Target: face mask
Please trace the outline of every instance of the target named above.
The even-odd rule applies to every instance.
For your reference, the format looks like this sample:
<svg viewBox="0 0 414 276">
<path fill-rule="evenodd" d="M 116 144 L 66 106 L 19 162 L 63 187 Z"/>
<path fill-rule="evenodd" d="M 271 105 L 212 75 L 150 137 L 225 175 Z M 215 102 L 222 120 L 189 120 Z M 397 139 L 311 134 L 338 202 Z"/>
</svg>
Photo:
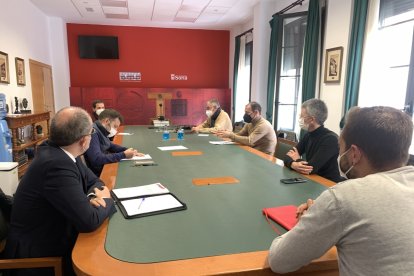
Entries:
<svg viewBox="0 0 414 276">
<path fill-rule="evenodd" d="M 211 117 L 213 114 L 214 113 L 210 110 L 206 110 L 206 113 L 207 117 Z"/>
<path fill-rule="evenodd" d="M 251 123 L 252 120 L 251 116 L 246 113 L 245 113 L 243 117 L 244 122 L 249 123 Z"/>
<path fill-rule="evenodd" d="M 110 132 L 108 135 L 109 139 L 110 138 L 116 135 L 117 134 L 117 130 L 116 129 L 111 127 Z"/>
<path fill-rule="evenodd" d="M 99 116 L 102 112 L 103 110 L 104 112 L 104 109 L 98 109 L 94 112 Z"/>
<path fill-rule="evenodd" d="M 305 124 L 304 119 L 305 118 L 300 118 L 299 120 L 299 124 L 300 128 L 306 131 L 308 131 L 309 127 L 309 124 Z"/>
<path fill-rule="evenodd" d="M 340 173 L 340 176 L 346 179 L 348 179 L 347 174 L 353 169 L 354 165 L 353 165 L 345 172 L 343 172 L 340 165 L 340 161 L 343 156 L 347 154 L 350 150 L 350 148 L 342 154 L 338 156 L 337 160 L 339 173 Z"/>
</svg>

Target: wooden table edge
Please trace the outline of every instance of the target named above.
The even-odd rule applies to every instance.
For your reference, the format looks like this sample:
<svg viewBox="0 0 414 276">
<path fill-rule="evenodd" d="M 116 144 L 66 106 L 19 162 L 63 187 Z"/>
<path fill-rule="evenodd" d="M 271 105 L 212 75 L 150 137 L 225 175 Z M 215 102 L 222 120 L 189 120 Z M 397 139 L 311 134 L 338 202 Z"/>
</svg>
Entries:
<svg viewBox="0 0 414 276">
<path fill-rule="evenodd" d="M 275 275 L 270 269 L 267 262 L 268 250 L 261 251 L 224 255 L 181 260 L 144 264 L 125 262 L 114 258 L 107 253 L 104 247 L 108 225 L 108 218 L 98 229 L 90 233 L 80 233 L 72 253 L 73 266 L 77 275 L 111 275 L 115 272 L 119 275 L 137 275 L 137 273 L 144 275 L 232 275 L 240 274 L 249 275 Z M 337 254 L 335 246 L 318 259 L 313 261 L 308 265 L 293 273 L 298 274 L 317 275 L 324 272 L 334 276 L 338 274 Z M 105 165 L 101 178 L 110 189 L 114 188 L 118 167 L 118 163 Z M 276 158 L 272 156 L 268 155 L 247 146 L 239 145 L 244 149 L 274 163 L 276 162 Z M 313 175 L 307 177 L 326 186 L 330 187 L 335 184 L 332 181 Z M 122 144 L 122 136 L 116 136 L 115 143 Z M 122 127 L 117 131 L 122 132 L 124 128 Z"/>
</svg>

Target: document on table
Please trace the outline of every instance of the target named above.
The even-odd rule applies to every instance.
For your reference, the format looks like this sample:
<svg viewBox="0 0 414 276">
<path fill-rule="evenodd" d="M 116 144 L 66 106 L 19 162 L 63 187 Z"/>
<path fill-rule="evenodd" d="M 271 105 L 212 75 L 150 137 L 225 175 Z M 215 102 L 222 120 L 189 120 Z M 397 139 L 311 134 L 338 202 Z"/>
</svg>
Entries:
<svg viewBox="0 0 414 276">
<path fill-rule="evenodd" d="M 202 137 L 206 137 L 210 135 L 208 134 L 198 134 L 198 136 Z"/>
<path fill-rule="evenodd" d="M 121 133 L 117 133 L 117 135 L 125 136 L 134 135 L 134 133 L 120 132 Z"/>
<path fill-rule="evenodd" d="M 181 145 L 178 146 L 170 146 L 158 147 L 158 149 L 160 149 L 162 151 L 180 150 L 182 150 L 189 149 Z"/>
<path fill-rule="evenodd" d="M 166 210 L 183 207 L 183 204 L 175 197 L 171 194 L 166 194 L 164 195 L 152 196 L 121 201 L 121 205 L 122 204 L 128 216 L 132 216 Z"/>
<path fill-rule="evenodd" d="M 224 145 L 231 144 L 235 144 L 235 142 L 229 141 L 209 141 L 209 143 L 216 145 Z"/>
<path fill-rule="evenodd" d="M 120 159 L 122 160 L 120 161 L 131 161 L 144 160 L 148 160 L 153 158 L 148 154 L 143 155 L 145 156 L 135 156 L 131 158 Z"/>
<path fill-rule="evenodd" d="M 164 194 L 169 193 L 169 190 L 160 183 L 155 183 L 153 184 L 133 187 L 123 188 L 113 189 L 112 192 L 116 197 L 118 199 L 122 199 L 129 198 L 146 196 L 160 194 Z"/>
</svg>

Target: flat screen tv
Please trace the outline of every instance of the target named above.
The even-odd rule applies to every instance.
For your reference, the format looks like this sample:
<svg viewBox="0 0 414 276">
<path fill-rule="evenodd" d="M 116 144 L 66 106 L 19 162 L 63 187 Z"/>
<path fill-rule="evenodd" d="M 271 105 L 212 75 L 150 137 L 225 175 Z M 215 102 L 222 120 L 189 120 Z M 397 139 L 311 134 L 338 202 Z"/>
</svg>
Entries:
<svg viewBox="0 0 414 276">
<path fill-rule="evenodd" d="M 89 36 L 79 35 L 78 38 L 79 55 L 81 59 L 119 59 L 118 44 L 118 37 L 112 36 Z"/>
</svg>

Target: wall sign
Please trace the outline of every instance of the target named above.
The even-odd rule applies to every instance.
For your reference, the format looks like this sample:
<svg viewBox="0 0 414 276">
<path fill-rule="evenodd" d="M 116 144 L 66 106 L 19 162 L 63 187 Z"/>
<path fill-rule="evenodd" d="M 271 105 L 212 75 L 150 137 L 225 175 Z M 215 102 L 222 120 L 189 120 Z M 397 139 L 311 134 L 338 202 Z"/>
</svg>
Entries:
<svg viewBox="0 0 414 276">
<path fill-rule="evenodd" d="M 175 81 L 176 80 L 186 80 L 188 79 L 187 75 L 183 75 L 171 74 L 171 80 Z"/>
<path fill-rule="evenodd" d="M 119 72 L 119 77 L 120 81 L 124 81 L 137 82 L 141 81 L 141 72 Z"/>
</svg>

